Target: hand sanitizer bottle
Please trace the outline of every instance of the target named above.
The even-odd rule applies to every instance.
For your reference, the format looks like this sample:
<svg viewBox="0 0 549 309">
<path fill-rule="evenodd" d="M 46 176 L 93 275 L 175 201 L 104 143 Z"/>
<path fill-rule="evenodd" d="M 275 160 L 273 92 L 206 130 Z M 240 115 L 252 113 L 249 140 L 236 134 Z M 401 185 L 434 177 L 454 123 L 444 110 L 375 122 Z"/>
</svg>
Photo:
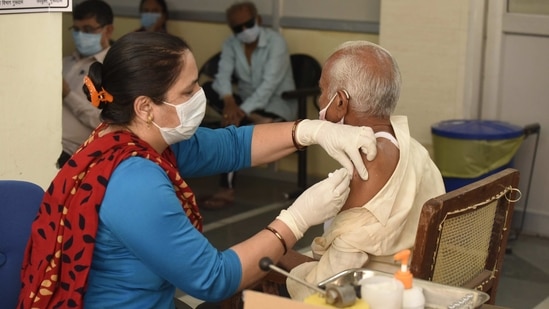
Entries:
<svg viewBox="0 0 549 309">
<path fill-rule="evenodd" d="M 394 259 L 401 262 L 401 269 L 395 273 L 395 278 L 402 282 L 404 286 L 402 301 L 402 309 L 425 309 L 425 299 L 422 288 L 418 286 L 413 286 L 413 277 L 412 273 L 408 269 L 408 261 L 411 253 L 409 249 L 406 249 L 395 254 Z"/>
</svg>

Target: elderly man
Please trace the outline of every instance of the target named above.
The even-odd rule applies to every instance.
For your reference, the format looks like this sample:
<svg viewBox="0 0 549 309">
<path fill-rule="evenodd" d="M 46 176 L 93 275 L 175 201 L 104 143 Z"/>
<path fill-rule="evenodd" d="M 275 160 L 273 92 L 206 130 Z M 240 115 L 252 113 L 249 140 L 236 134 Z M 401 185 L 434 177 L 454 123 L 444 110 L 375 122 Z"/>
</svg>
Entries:
<svg viewBox="0 0 549 309">
<path fill-rule="evenodd" d="M 261 18 L 253 2 L 237 2 L 228 8 L 226 12 L 227 22 L 233 33 L 224 43 L 222 48 L 218 72 L 212 84 L 207 84 L 203 86 L 209 105 L 223 116 L 221 126 L 255 124 L 294 120 L 297 116 L 297 101 L 283 99 L 281 95 L 284 91 L 293 90 L 295 86 L 292 74 L 289 54 L 285 40 L 279 33 L 261 26 Z M 221 175 L 221 189 L 214 196 L 203 203 L 202 207 L 208 209 L 218 209 L 227 206 L 234 201 L 234 193 L 235 173 Z M 237 81 L 237 91 L 233 92 L 233 76 Z"/>
<path fill-rule="evenodd" d="M 355 174 L 350 184 L 350 194 L 344 206 L 337 216 L 325 223 L 325 233 L 320 237 L 316 237 L 311 246 L 314 259 L 302 256 L 294 252 L 285 256 L 281 262 L 281 266 L 291 269 L 291 274 L 314 284 L 346 269 L 366 266 L 377 270 L 394 271 L 393 255 L 399 251 L 413 246 L 421 207 L 429 198 L 443 194 L 445 190 L 441 174 L 430 157 L 426 149 L 410 136 L 406 116 L 392 116 L 399 97 L 401 80 L 398 65 L 389 52 L 378 45 L 365 41 L 345 42 L 328 58 L 324 66 L 320 82 L 322 93 L 319 99 L 320 112 L 318 118 L 337 123 L 371 127 L 377 138 L 377 157 L 372 161 L 364 160 L 370 175 L 369 180 L 363 180 Z M 287 288 L 292 298 L 301 300 L 313 292 L 292 280 L 287 280 Z"/>
</svg>

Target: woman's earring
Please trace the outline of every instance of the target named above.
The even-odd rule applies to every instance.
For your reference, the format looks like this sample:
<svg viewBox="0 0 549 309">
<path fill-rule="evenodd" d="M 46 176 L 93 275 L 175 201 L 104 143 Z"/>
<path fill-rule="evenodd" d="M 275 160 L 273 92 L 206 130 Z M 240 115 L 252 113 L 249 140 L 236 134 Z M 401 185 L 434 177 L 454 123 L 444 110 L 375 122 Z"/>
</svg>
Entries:
<svg viewBox="0 0 549 309">
<path fill-rule="evenodd" d="M 147 123 L 146 121 L 147 125 L 147 128 L 150 128 L 153 118 L 152 115 L 149 114 L 147 118 Z"/>
</svg>

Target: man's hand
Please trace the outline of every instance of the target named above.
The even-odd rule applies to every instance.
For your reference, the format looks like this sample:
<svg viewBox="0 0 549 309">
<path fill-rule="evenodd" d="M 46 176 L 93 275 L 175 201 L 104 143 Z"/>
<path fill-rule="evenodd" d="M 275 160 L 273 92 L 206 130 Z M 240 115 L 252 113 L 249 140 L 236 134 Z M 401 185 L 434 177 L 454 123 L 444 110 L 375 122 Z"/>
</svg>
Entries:
<svg viewBox="0 0 549 309">
<path fill-rule="evenodd" d="M 233 96 L 229 95 L 223 98 L 224 103 L 222 126 L 226 126 L 233 125 L 239 126 L 242 120 L 246 117 L 246 113 L 238 106 Z"/>
</svg>

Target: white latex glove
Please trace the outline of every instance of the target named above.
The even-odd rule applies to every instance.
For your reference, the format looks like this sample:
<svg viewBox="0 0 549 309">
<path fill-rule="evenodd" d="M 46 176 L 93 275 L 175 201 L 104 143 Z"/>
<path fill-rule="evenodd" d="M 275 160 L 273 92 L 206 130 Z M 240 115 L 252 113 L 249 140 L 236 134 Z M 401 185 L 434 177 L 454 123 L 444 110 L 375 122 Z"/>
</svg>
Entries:
<svg viewBox="0 0 549 309">
<path fill-rule="evenodd" d="M 329 174 L 329 177 L 309 188 L 297 198 L 295 202 L 286 210 L 282 210 L 277 218 L 285 223 L 292 231 L 298 241 L 307 229 L 312 226 L 323 223 L 327 219 L 333 217 L 339 212 L 347 198 L 350 190 L 349 185 L 351 177 L 349 173 L 344 167 Z"/>
<path fill-rule="evenodd" d="M 359 127 L 334 123 L 323 120 L 313 120 L 305 119 L 299 123 L 296 129 L 296 141 L 303 146 L 308 146 L 314 144 L 318 144 L 332 157 L 336 160 L 351 173 L 353 172 L 353 164 L 362 179 L 368 180 L 368 173 L 361 156 L 359 150 L 366 154 L 369 161 L 373 160 L 377 154 L 376 141 L 373 130 L 368 127 Z"/>
</svg>

